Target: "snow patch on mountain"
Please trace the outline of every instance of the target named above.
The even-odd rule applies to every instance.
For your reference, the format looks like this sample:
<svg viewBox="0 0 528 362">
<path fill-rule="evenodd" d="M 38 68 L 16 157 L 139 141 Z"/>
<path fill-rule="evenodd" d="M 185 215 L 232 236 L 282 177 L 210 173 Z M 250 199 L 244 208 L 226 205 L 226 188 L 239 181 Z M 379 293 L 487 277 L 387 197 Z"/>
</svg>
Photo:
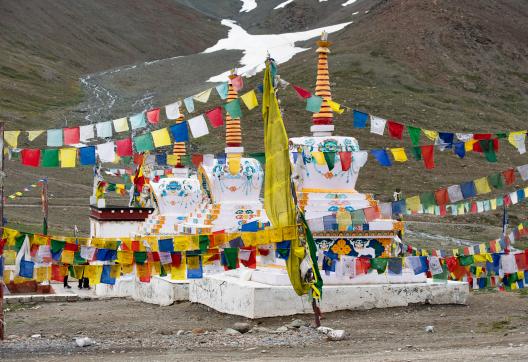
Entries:
<svg viewBox="0 0 528 362">
<path fill-rule="evenodd" d="M 241 0 L 242 4 L 242 9 L 241 7 L 240 12 L 249 12 L 257 7 L 257 3 L 256 0 Z"/>
<path fill-rule="evenodd" d="M 280 34 L 256 35 L 250 34 L 234 21 L 225 19 L 220 22 L 230 28 L 227 38 L 221 39 L 213 46 L 205 50 L 203 53 L 209 53 L 221 50 L 241 50 L 243 55 L 239 62 L 242 66 L 237 68 L 239 75 L 249 71 L 262 71 L 265 67 L 264 62 L 269 51 L 270 56 L 279 64 L 289 61 L 296 54 L 307 50 L 311 48 L 296 47 L 294 42 L 304 41 L 319 36 L 323 30 L 332 33 L 343 29 L 353 22 L 348 22 L 319 28 L 306 31 Z M 229 74 L 229 70 L 225 72 L 210 78 L 208 82 L 223 82 Z"/>
<path fill-rule="evenodd" d="M 350 5 L 356 2 L 358 0 L 350 0 L 346 1 L 347 2 L 341 4 L 343 7 L 349 5 Z"/>
<path fill-rule="evenodd" d="M 278 9 L 283 8 L 294 1 L 295 0 L 289 0 L 285 1 L 279 4 L 275 7 L 274 8 L 274 9 Z"/>
</svg>

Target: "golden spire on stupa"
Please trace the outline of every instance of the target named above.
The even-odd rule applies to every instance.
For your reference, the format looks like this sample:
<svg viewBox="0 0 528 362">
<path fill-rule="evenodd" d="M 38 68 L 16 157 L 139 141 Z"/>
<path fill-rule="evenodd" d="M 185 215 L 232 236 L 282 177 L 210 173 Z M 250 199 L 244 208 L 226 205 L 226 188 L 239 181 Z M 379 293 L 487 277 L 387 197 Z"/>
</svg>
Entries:
<svg viewBox="0 0 528 362">
<path fill-rule="evenodd" d="M 225 120 L 226 122 L 225 128 L 226 130 L 226 147 L 242 147 L 242 135 L 240 122 L 240 118 L 232 118 L 227 111 Z M 229 76 L 228 86 L 227 103 L 238 98 L 238 93 L 234 88 L 231 81 L 237 77 L 236 71 L 231 69 L 231 73 Z"/>
<path fill-rule="evenodd" d="M 331 94 L 328 61 L 328 55 L 330 52 L 329 47 L 333 44 L 327 40 L 328 33 L 324 31 L 322 32 L 321 39 L 317 41 L 318 49 L 315 51 L 318 53 L 317 76 L 315 94 L 323 99 L 323 101 L 319 112 L 313 114 L 312 121 L 314 125 L 333 125 L 333 112 L 327 101 L 327 100 L 331 100 Z"/>
<path fill-rule="evenodd" d="M 178 156 L 178 162 L 176 166 L 177 167 L 183 167 L 182 158 L 182 157 L 186 155 L 186 146 L 185 142 L 174 142 L 173 149 L 173 154 Z M 177 124 L 181 123 L 185 120 L 183 114 L 180 114 L 180 117 L 175 120 L 176 125 Z"/>
</svg>

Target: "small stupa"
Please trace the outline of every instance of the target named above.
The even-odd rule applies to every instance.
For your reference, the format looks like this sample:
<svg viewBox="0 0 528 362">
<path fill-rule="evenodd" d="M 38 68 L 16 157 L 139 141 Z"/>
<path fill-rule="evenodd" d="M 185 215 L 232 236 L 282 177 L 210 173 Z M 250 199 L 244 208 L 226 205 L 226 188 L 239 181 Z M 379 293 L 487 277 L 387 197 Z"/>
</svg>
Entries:
<svg viewBox="0 0 528 362">
<path fill-rule="evenodd" d="M 244 229 L 243 225 L 254 222 L 260 224 L 268 222 L 260 197 L 264 174 L 262 167 L 258 160 L 251 158 L 243 157 L 241 122 L 240 118 L 234 118 L 226 111 L 225 120 L 225 136 L 226 142 L 225 157 L 218 157 L 203 161 L 198 170 L 198 177 L 204 194 L 210 198 L 211 204 L 203 205 L 190 215 L 180 227 L 181 232 L 190 234 L 220 231 L 238 231 Z M 233 80 L 238 76 L 233 70 L 228 81 L 227 103 L 238 99 L 238 93 L 233 84 Z"/>
</svg>

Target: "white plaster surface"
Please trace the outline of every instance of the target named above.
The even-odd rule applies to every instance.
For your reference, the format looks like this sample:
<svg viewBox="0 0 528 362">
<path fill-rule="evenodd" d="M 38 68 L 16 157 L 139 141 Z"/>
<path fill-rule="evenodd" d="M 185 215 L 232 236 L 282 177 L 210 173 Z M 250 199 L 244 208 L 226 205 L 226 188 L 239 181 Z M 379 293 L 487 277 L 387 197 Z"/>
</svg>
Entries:
<svg viewBox="0 0 528 362">
<path fill-rule="evenodd" d="M 306 296 L 300 298 L 290 286 L 274 286 L 256 282 L 243 280 L 235 276 L 224 274 L 216 274 L 192 281 L 189 286 L 189 301 L 203 304 L 223 313 L 243 316 L 251 319 L 278 316 L 286 316 L 305 313 L 312 313 L 311 305 Z M 340 310 L 361 310 L 377 308 L 399 307 L 418 303 L 441 304 L 465 304 L 469 294 L 469 288 L 467 283 L 459 282 L 435 283 L 429 281 L 421 283 L 362 285 L 328 285 L 324 287 L 321 308 L 323 312 L 328 312 Z"/>
</svg>

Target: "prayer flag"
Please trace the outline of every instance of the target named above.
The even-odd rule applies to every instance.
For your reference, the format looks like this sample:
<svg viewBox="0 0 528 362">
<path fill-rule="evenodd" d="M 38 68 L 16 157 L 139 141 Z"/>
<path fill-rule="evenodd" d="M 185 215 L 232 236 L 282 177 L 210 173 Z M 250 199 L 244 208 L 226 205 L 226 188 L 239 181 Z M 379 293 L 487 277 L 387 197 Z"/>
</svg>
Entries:
<svg viewBox="0 0 528 362">
<path fill-rule="evenodd" d="M 32 279 L 33 278 L 34 266 L 34 262 L 30 261 L 28 261 L 22 258 L 20 262 L 19 276 L 26 278 Z"/>
<path fill-rule="evenodd" d="M 188 120 L 189 127 L 194 138 L 198 138 L 203 136 L 209 134 L 209 130 L 208 129 L 207 124 L 203 115 L 199 115 Z"/>
<path fill-rule="evenodd" d="M 464 142 L 457 142 L 455 143 L 454 144 L 454 152 L 458 157 L 462 159 L 464 158 L 466 153 L 465 144 Z"/>
<path fill-rule="evenodd" d="M 444 188 L 440 189 L 435 191 L 435 199 L 437 204 L 440 205 L 445 205 L 449 202 L 448 193 L 448 189 Z"/>
<path fill-rule="evenodd" d="M 391 148 L 390 150 L 393 156 L 394 160 L 395 161 L 400 162 L 404 162 L 408 160 L 406 153 L 404 148 Z"/>
<path fill-rule="evenodd" d="M 116 119 L 112 121 L 114 126 L 115 131 L 119 133 L 120 132 L 124 132 L 129 131 L 129 129 L 127 119 L 128 118 L 124 117 L 122 118 Z"/>
<path fill-rule="evenodd" d="M 113 141 L 109 142 L 108 142 L 101 144 L 96 145 L 96 149 L 97 155 L 99 158 L 100 162 L 105 163 L 110 163 L 115 161 L 115 146 Z"/>
<path fill-rule="evenodd" d="M 420 201 L 424 208 L 429 208 L 429 207 L 437 205 L 435 198 L 435 194 L 432 192 L 425 192 L 420 195 Z"/>
<path fill-rule="evenodd" d="M 511 185 L 515 183 L 515 173 L 513 168 L 507 170 L 502 172 L 504 179 L 506 185 Z"/>
<path fill-rule="evenodd" d="M 401 141 L 404 128 L 404 125 L 396 122 L 392 120 L 388 120 L 387 124 L 388 126 L 389 135 L 393 138 L 400 139 Z"/>
<path fill-rule="evenodd" d="M 142 135 L 134 137 L 133 139 L 134 147 L 135 145 L 136 152 L 140 153 L 152 150 L 154 149 L 154 146 L 151 134 L 147 133 Z"/>
<path fill-rule="evenodd" d="M 181 101 L 176 101 L 178 102 L 175 102 L 165 106 L 166 115 L 167 119 L 172 120 L 178 119 L 181 115 L 180 111 Z"/>
<path fill-rule="evenodd" d="M 188 97 L 184 99 L 184 104 L 188 113 L 190 113 L 194 112 L 194 104 L 193 99 L 192 97 Z"/>
<path fill-rule="evenodd" d="M 432 169 L 435 167 L 434 158 L 434 145 L 425 145 L 420 147 L 426 169 Z"/>
<path fill-rule="evenodd" d="M 241 108 L 240 107 L 240 103 L 239 99 L 234 99 L 223 105 L 223 106 L 228 114 L 234 119 L 239 118 L 242 116 Z"/>
<path fill-rule="evenodd" d="M 344 109 L 342 109 L 340 104 L 336 102 L 331 100 L 332 99 L 327 98 L 326 101 L 328 105 L 329 105 L 332 110 L 333 111 L 339 114 L 342 114 L 344 111 Z"/>
<path fill-rule="evenodd" d="M 131 138 L 124 138 L 126 139 L 116 140 L 116 142 L 117 154 L 121 157 L 128 157 L 133 155 L 132 141 Z"/>
<path fill-rule="evenodd" d="M 518 171 L 523 181 L 527 181 L 528 179 L 528 164 L 526 164 L 517 167 L 517 171 Z"/>
<path fill-rule="evenodd" d="M 93 125 L 85 125 L 79 127 L 80 131 L 80 142 L 86 142 L 94 138 L 95 138 L 94 128 Z"/>
<path fill-rule="evenodd" d="M 243 87 L 243 78 L 239 75 L 238 75 L 231 79 L 230 80 L 234 90 L 237 92 L 241 90 Z"/>
<path fill-rule="evenodd" d="M 356 128 L 365 128 L 369 117 L 370 116 L 366 113 L 355 110 L 353 110 L 353 126 Z"/>
<path fill-rule="evenodd" d="M 421 129 L 416 127 L 411 126 L 407 126 L 407 129 L 413 146 L 418 146 L 419 144 Z"/>
<path fill-rule="evenodd" d="M 187 278 L 190 279 L 198 279 L 203 277 L 203 273 L 201 256 L 199 255 L 189 255 L 189 253 L 188 252 L 186 256 L 187 262 Z"/>
<path fill-rule="evenodd" d="M 460 184 L 461 191 L 464 198 L 465 199 L 476 196 L 476 192 L 475 185 L 473 181 L 470 181 Z"/>
<path fill-rule="evenodd" d="M 399 257 L 391 257 L 393 258 L 388 258 L 388 265 L 387 267 L 389 276 L 390 275 L 401 275 L 402 273 L 403 265 L 402 263 L 403 259 Z"/>
<path fill-rule="evenodd" d="M 197 101 L 202 103 L 206 103 L 208 100 L 209 99 L 212 88 L 207 89 L 193 96 L 193 99 Z"/>
<path fill-rule="evenodd" d="M 10 146 L 13 148 L 17 148 L 18 146 L 18 139 L 21 132 L 22 131 L 4 131 L 4 134 L 3 134 L 5 142 Z"/>
<path fill-rule="evenodd" d="M 497 162 L 496 154 L 494 148 L 494 140 L 479 140 L 478 143 L 475 143 L 474 148 L 475 151 L 478 151 L 479 149 L 484 153 L 485 157 L 488 162 Z M 475 146 L 479 146 L 480 147 L 475 147 Z"/>
<path fill-rule="evenodd" d="M 374 156 L 381 166 L 392 166 L 392 164 L 385 149 L 374 149 L 370 151 L 373 156 Z"/>
<path fill-rule="evenodd" d="M 105 121 L 107 122 L 102 122 L 96 123 L 97 137 L 102 138 L 111 138 L 113 134 L 112 129 L 112 125 L 111 121 Z"/>
<path fill-rule="evenodd" d="M 348 152 L 344 151 L 346 152 L 339 152 L 339 156 L 341 164 L 341 167 L 342 171 L 347 171 L 349 170 L 352 163 L 352 152 Z"/>
<path fill-rule="evenodd" d="M 306 110 L 311 112 L 314 113 L 318 113 L 320 110 L 323 100 L 324 99 L 316 95 L 314 95 L 307 99 L 306 108 Z"/>
<path fill-rule="evenodd" d="M 187 142 L 189 138 L 188 137 L 188 130 L 187 121 L 186 121 L 170 126 L 170 131 L 171 131 L 174 142 Z"/>
<path fill-rule="evenodd" d="M 248 110 L 252 110 L 254 108 L 258 106 L 258 102 L 255 91 L 253 90 L 251 90 L 240 97 L 248 109 Z"/>
<path fill-rule="evenodd" d="M 420 197 L 418 196 L 414 196 L 405 199 L 406 203 L 406 208 L 410 210 L 415 213 L 419 211 L 421 206 L 420 199 Z"/>
<path fill-rule="evenodd" d="M 375 134 L 382 135 L 384 134 L 385 127 L 387 122 L 385 119 L 374 116 L 371 116 L 371 120 L 370 123 L 371 125 L 370 132 Z"/>
<path fill-rule="evenodd" d="M 76 127 L 72 128 L 65 128 L 63 129 L 64 135 L 64 144 L 67 145 L 75 145 L 80 143 L 80 131 L 79 127 Z"/>
<path fill-rule="evenodd" d="M 44 133 L 44 130 L 35 130 L 31 131 L 27 131 L 28 136 L 28 140 L 31 142 L 33 141 L 39 136 L 43 133 Z"/>
<path fill-rule="evenodd" d="M 386 271 L 389 258 L 372 258 L 370 261 L 370 269 L 376 270 L 378 274 L 382 274 Z"/>
<path fill-rule="evenodd" d="M 43 150 L 42 151 L 42 159 L 41 166 L 44 167 L 58 167 L 59 165 L 59 150 L 57 149 L 45 149 Z"/>
<path fill-rule="evenodd" d="M 23 149 L 21 152 L 21 161 L 22 165 L 34 167 L 38 167 L 40 162 L 40 157 L 41 153 L 40 149 Z"/>
<path fill-rule="evenodd" d="M 80 163 L 82 166 L 95 165 L 96 163 L 96 150 L 95 146 L 89 146 L 87 147 L 83 147 L 79 149 Z"/>
<path fill-rule="evenodd" d="M 76 166 L 77 149 L 75 148 L 61 148 L 60 151 L 60 162 L 61 168 L 71 168 Z"/>
<path fill-rule="evenodd" d="M 454 133 L 443 132 L 439 132 L 438 137 L 438 138 L 441 142 L 441 144 L 444 148 L 448 149 L 452 148 L 453 143 L 454 139 Z"/>
<path fill-rule="evenodd" d="M 417 161 L 422 160 L 421 150 L 420 146 L 414 146 L 411 148 L 413 156 Z"/>
<path fill-rule="evenodd" d="M 222 112 L 222 108 L 221 107 L 217 107 L 211 110 L 210 110 L 205 113 L 210 123 L 213 128 L 217 128 L 223 125 L 224 123 Z"/>
<path fill-rule="evenodd" d="M 134 115 L 130 117 L 130 122 L 132 131 L 137 129 L 146 127 L 147 123 L 146 125 L 145 113 L 144 112 L 140 112 L 140 113 Z"/>
<path fill-rule="evenodd" d="M 47 146 L 50 147 L 59 147 L 63 146 L 63 133 L 62 129 L 51 129 L 47 130 Z"/>
<path fill-rule="evenodd" d="M 307 99 L 311 97 L 313 95 L 309 91 L 303 88 L 296 86 L 292 84 L 292 86 L 297 93 L 301 98 Z"/>
<path fill-rule="evenodd" d="M 228 83 L 226 82 L 223 83 L 215 87 L 219 95 L 222 100 L 226 99 L 228 94 Z"/>
<path fill-rule="evenodd" d="M 155 109 L 151 109 L 146 112 L 146 116 L 149 123 L 154 124 L 158 124 L 159 120 L 160 110 L 160 108 L 153 108 Z"/>
<path fill-rule="evenodd" d="M 427 130 L 422 129 L 422 131 L 427 138 L 435 142 L 438 137 L 438 133 L 437 131 Z"/>
<path fill-rule="evenodd" d="M 478 195 L 489 193 L 491 192 L 491 190 L 488 181 L 486 177 L 482 177 L 484 178 L 481 178 L 474 180 L 475 185 L 477 194 Z"/>
<path fill-rule="evenodd" d="M 168 128 L 165 128 L 157 130 L 151 132 L 152 138 L 153 138 L 154 146 L 157 148 L 165 146 L 171 145 L 172 143 L 169 133 Z"/>
<path fill-rule="evenodd" d="M 454 203 L 460 201 L 464 199 L 460 185 L 453 185 L 448 187 L 448 193 L 450 202 Z"/>
</svg>

